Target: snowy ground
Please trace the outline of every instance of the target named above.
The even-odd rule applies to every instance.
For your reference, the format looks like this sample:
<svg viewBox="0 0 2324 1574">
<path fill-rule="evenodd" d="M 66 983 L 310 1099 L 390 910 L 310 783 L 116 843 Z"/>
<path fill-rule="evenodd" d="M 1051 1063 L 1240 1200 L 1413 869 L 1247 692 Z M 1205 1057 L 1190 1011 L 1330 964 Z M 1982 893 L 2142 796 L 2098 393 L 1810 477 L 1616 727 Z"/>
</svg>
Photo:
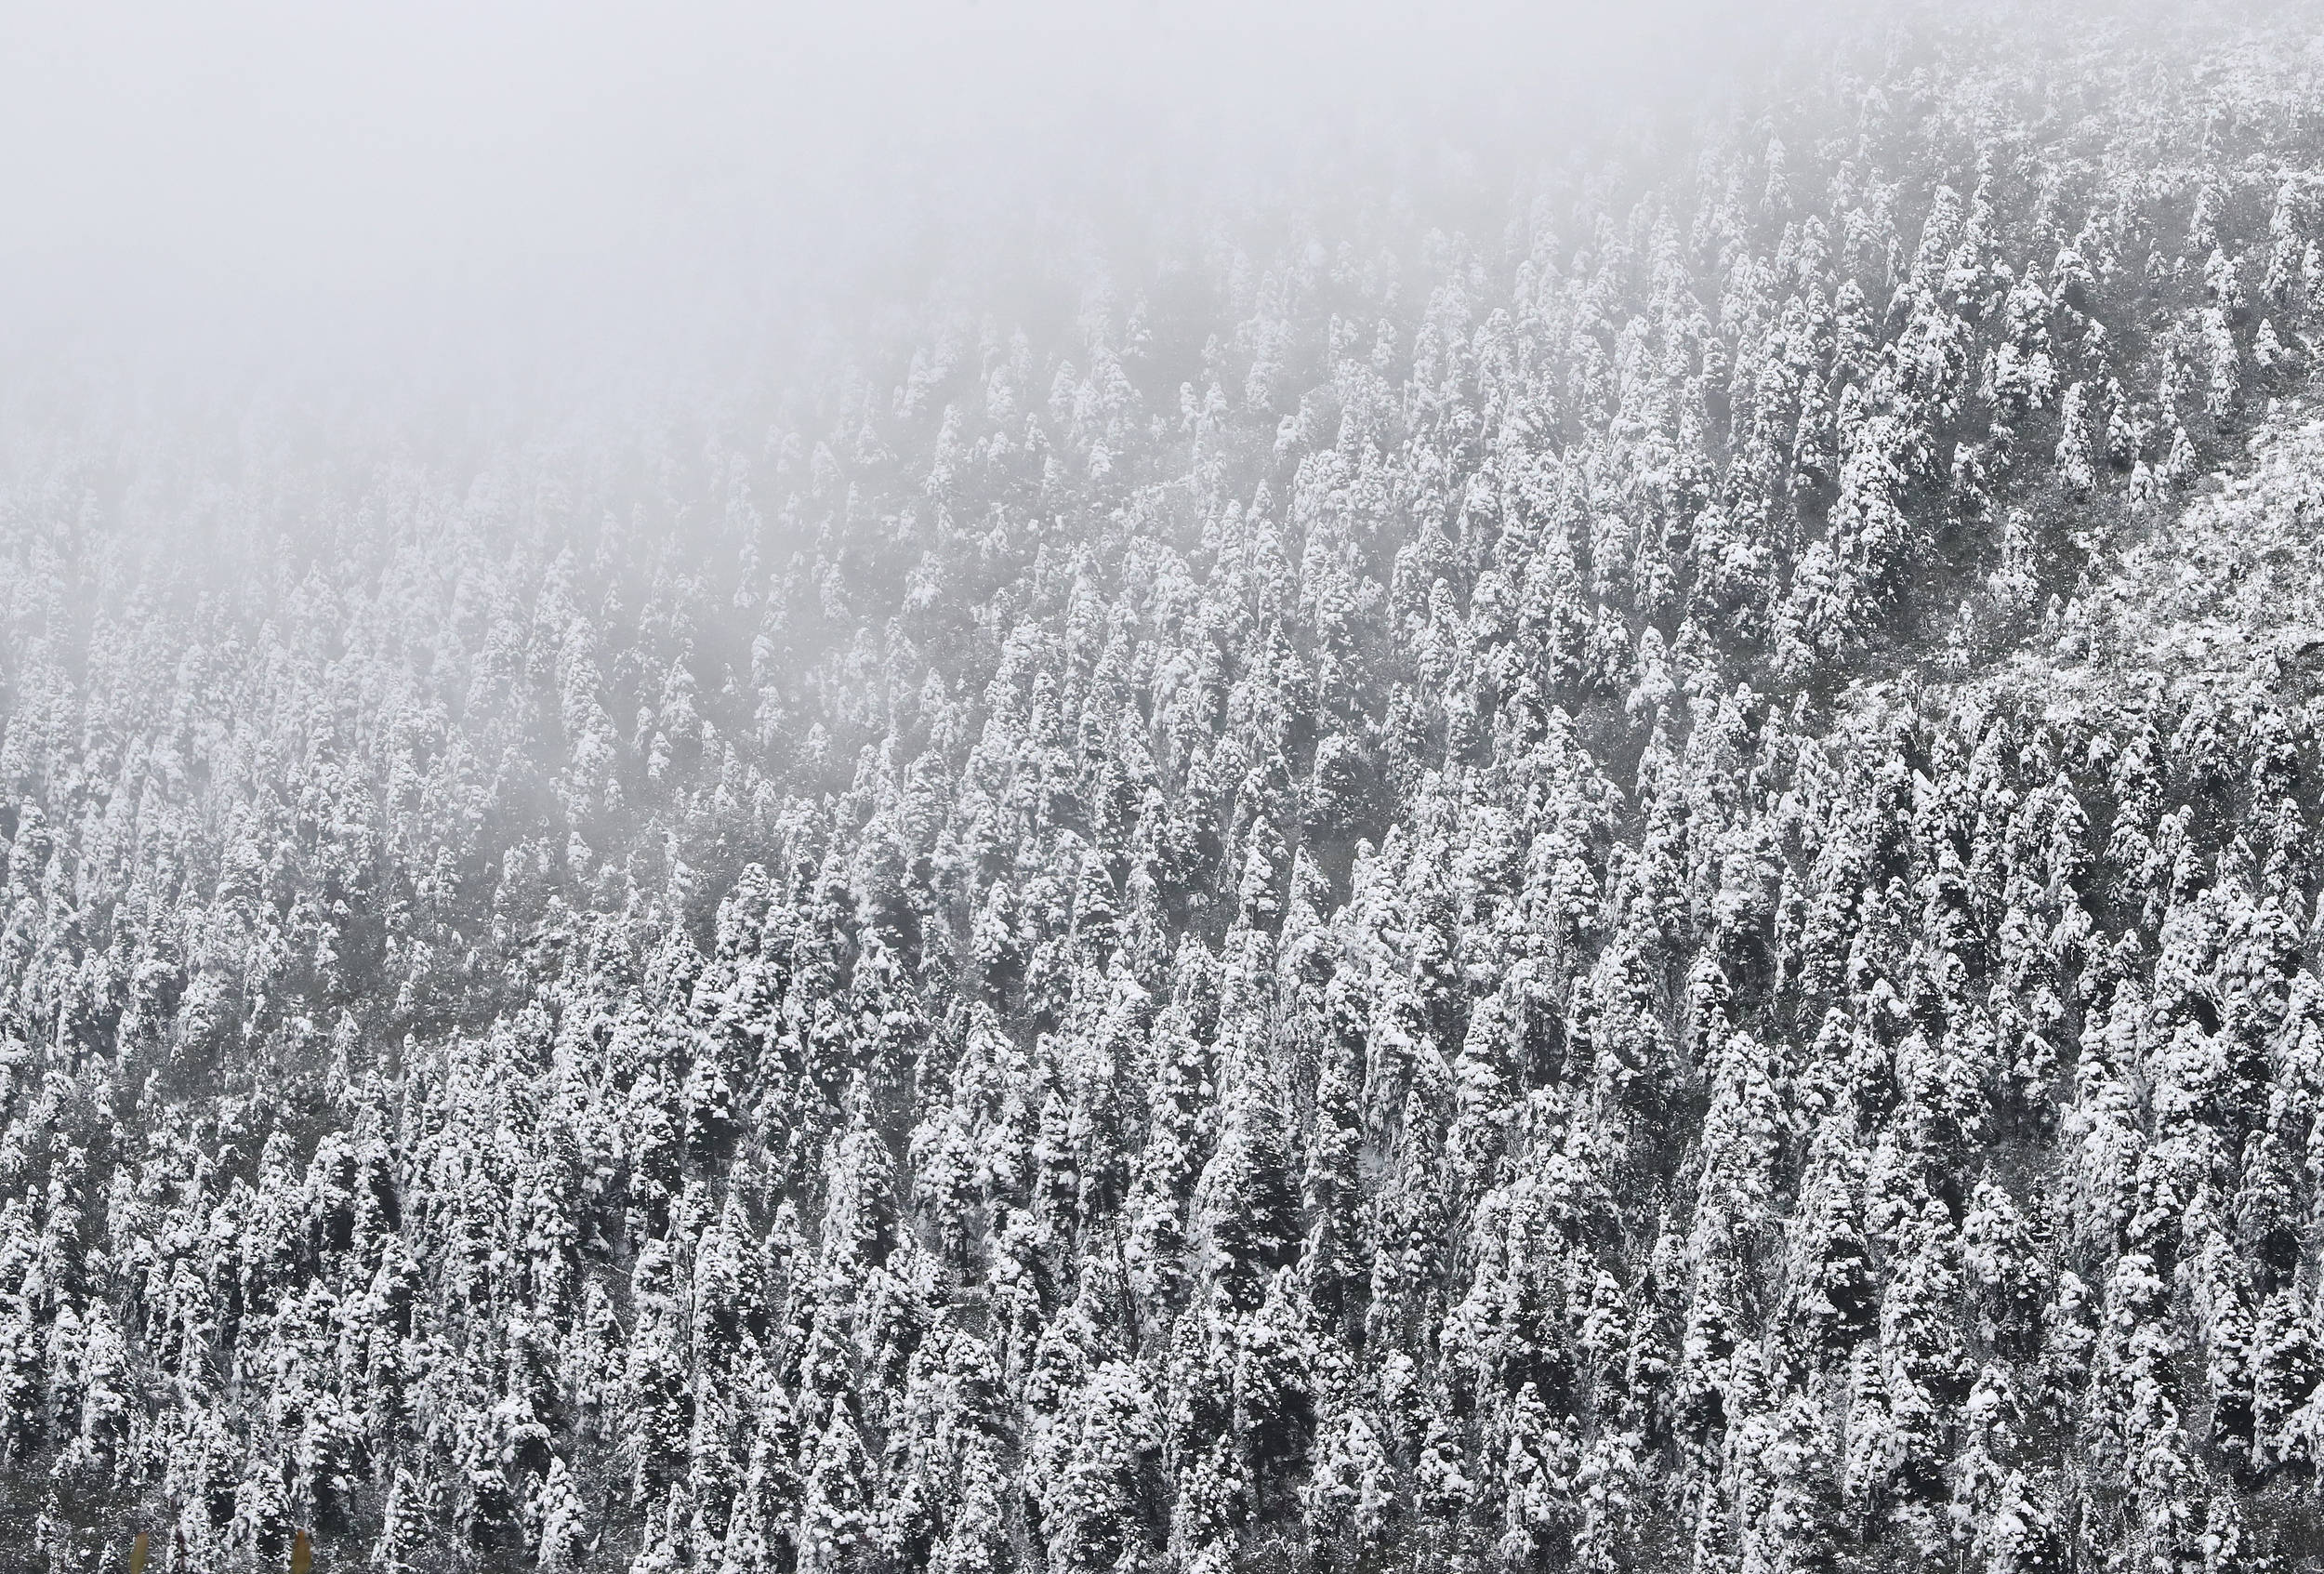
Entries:
<svg viewBox="0 0 2324 1574">
<path fill-rule="evenodd" d="M 2057 648 L 2059 679 L 2078 688 L 2116 684 L 2127 671 L 2167 674 L 2172 685 L 2212 686 L 2225 697 L 2257 685 L 2306 685 L 2324 667 L 2324 419 L 2305 406 L 2273 411 L 2251 434 L 2249 463 L 2232 470 L 2173 512 L 2151 514 L 2145 535 L 2126 544 L 2111 570 L 2081 602 L 2080 629 L 2070 613 Z"/>
</svg>

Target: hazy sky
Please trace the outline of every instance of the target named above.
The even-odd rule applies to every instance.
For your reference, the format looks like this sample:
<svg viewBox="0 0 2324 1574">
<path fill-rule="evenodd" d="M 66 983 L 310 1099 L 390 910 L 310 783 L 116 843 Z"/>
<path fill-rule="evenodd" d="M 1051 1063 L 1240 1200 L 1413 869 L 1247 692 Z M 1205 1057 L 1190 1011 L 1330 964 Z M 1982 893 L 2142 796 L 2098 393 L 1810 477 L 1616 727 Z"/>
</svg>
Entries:
<svg viewBox="0 0 2324 1574">
<path fill-rule="evenodd" d="M 1516 114 L 1545 126 L 1638 93 L 1664 91 L 1756 34 L 1753 7 L 1695 0 L 1622 6 L 1414 5 L 1063 4 L 1062 0 L 944 0 L 813 7 L 597 0 L 317 4 L 312 0 L 218 0 L 178 5 L 77 1 L 17 10 L 0 57 L 0 323 L 10 343 L 365 331 L 394 340 L 492 314 L 570 315 L 573 331 L 653 298 L 845 273 L 916 215 L 969 192 L 1093 190 L 1113 165 L 1262 162 L 1288 141 L 1367 137 L 1414 120 Z"/>
</svg>

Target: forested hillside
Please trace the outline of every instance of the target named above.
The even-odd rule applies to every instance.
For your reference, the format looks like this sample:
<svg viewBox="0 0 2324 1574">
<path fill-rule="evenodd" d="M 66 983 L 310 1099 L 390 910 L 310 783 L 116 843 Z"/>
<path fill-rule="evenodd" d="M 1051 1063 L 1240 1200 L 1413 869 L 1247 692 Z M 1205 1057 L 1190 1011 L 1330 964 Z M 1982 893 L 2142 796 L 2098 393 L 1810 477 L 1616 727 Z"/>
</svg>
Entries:
<svg viewBox="0 0 2324 1574">
<path fill-rule="evenodd" d="M 1776 77 L 1656 131 L 1540 152 L 1522 184 L 1438 208 L 1427 184 L 1221 200 L 1150 250 L 1066 236 L 990 301 L 952 275 L 749 394 L 463 448 L 271 408 L 172 425 L 136 401 L 7 409 L 0 524 L 0 1565 L 116 1569 L 143 1528 L 159 1570 L 279 1568 L 304 1528 L 324 1569 L 758 1570 L 2292 1569 L 2324 1567 L 2324 441 L 2308 400 L 2324 329 L 2324 18 L 2297 7 L 2133 30 L 2057 16 L 1888 19 L 1789 48 Z"/>
</svg>

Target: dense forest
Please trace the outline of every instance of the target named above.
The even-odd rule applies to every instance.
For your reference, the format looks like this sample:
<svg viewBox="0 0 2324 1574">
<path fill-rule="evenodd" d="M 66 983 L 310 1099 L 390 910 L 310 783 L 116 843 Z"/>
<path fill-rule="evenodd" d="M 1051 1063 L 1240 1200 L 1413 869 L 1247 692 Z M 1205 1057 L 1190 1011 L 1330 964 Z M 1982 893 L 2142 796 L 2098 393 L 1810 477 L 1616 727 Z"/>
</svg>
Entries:
<svg viewBox="0 0 2324 1574">
<path fill-rule="evenodd" d="M 1797 44 L 1751 91 L 1529 160 L 1524 179 L 1451 200 L 1419 169 L 1219 201 L 1151 246 L 1062 234 L 1009 290 L 968 265 L 746 393 L 464 448 L 268 406 L 172 425 L 130 400 L 7 412 L 0 452 L 0 1504 L 9 1568 L 116 1569 L 147 1530 L 156 1571 L 279 1568 L 304 1529 L 325 1570 L 2284 1570 L 2324 1567 L 2324 425 L 2309 402 L 2324 329 L 2324 18 L 2301 6 L 2128 30 L 2086 18 L 1925 12 Z"/>
</svg>

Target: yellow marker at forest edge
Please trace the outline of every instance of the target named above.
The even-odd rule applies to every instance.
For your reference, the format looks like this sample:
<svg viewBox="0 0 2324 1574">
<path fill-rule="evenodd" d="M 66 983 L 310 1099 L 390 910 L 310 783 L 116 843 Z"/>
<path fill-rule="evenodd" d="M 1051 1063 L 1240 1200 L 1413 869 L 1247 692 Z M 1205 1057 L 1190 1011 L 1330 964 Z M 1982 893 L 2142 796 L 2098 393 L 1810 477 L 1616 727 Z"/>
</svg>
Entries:
<svg viewBox="0 0 2324 1574">
<path fill-rule="evenodd" d="M 310 1574 L 312 1560 L 310 1544 L 307 1533 L 302 1529 L 296 1533 L 291 1561 L 291 1574 Z"/>
<path fill-rule="evenodd" d="M 140 1531 L 134 1537 L 129 1557 L 129 1574 L 143 1574 L 146 1565 L 148 1554 L 148 1534 Z"/>
</svg>

